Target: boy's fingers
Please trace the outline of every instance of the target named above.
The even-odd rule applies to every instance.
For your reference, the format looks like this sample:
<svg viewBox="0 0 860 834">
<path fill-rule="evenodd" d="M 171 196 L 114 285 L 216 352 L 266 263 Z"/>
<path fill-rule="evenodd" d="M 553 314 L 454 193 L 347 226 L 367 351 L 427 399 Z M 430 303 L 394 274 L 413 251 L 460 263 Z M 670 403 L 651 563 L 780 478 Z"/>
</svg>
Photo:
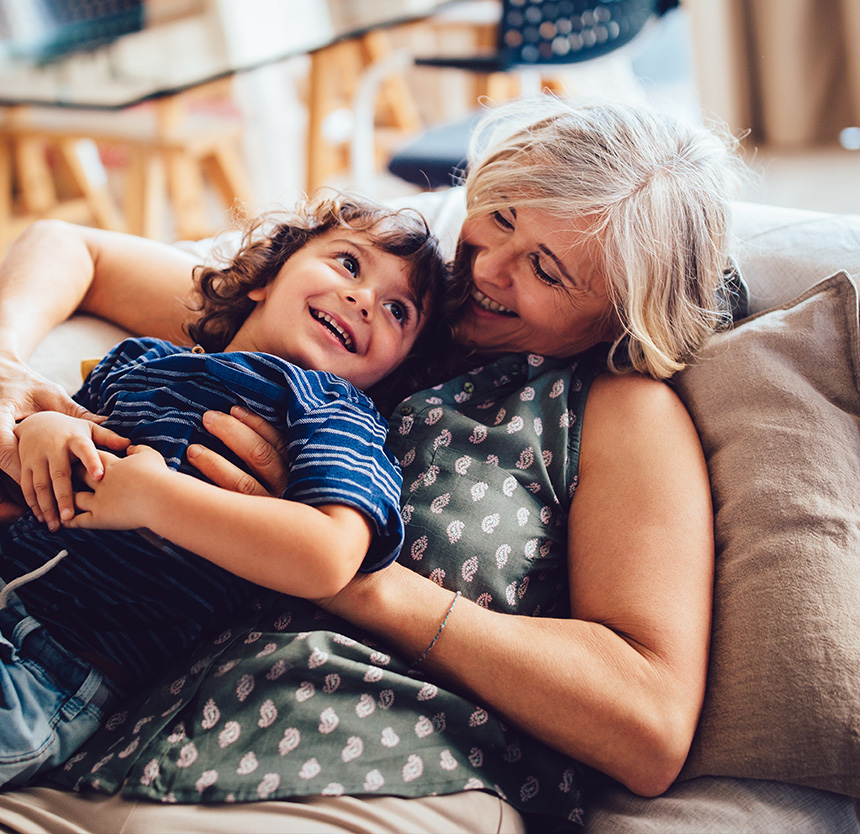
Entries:
<svg viewBox="0 0 860 834">
<path fill-rule="evenodd" d="M 92 491 L 102 478 L 97 479 L 93 478 L 85 467 L 79 465 L 76 469 L 77 477 Z"/>
<path fill-rule="evenodd" d="M 95 444 L 115 451 L 121 451 L 125 449 L 129 446 L 130 441 L 126 438 L 110 430 L 95 424 L 92 428 L 92 437 Z"/>
<path fill-rule="evenodd" d="M 43 523 L 44 519 L 33 487 L 32 477 L 32 473 L 28 470 L 21 472 L 21 481 L 20 485 L 24 499 L 27 505 L 39 521 Z"/>
<path fill-rule="evenodd" d="M 33 470 L 33 492 L 44 521 L 52 531 L 59 528 L 59 513 L 55 499 L 54 482 L 49 466 L 45 465 Z"/>
<path fill-rule="evenodd" d="M 70 440 L 69 445 L 69 452 L 82 464 L 89 475 L 95 480 L 99 480 L 104 475 L 104 467 L 99 452 L 91 440 L 83 438 L 75 437 Z M 71 481 L 71 472 L 69 472 L 68 477 Z"/>
<path fill-rule="evenodd" d="M 93 516 L 90 510 L 94 498 L 92 493 L 84 492 L 78 492 L 74 494 L 74 505 L 78 511 L 76 515 L 64 525 L 69 528 L 88 529 L 96 527 Z"/>
<path fill-rule="evenodd" d="M 73 499 L 75 508 L 81 513 L 89 513 L 92 508 L 94 500 L 94 494 L 86 491 L 79 491 L 74 493 Z"/>
<path fill-rule="evenodd" d="M 74 467 L 74 471 L 77 476 L 89 489 L 94 490 L 101 479 L 107 467 L 110 466 L 112 461 L 117 460 L 117 456 L 108 451 L 96 450 L 96 454 L 99 460 L 102 472 L 102 476 L 95 478 L 91 475 L 89 469 L 79 463 Z"/>
<path fill-rule="evenodd" d="M 50 473 L 59 519 L 64 522 L 74 516 L 74 508 L 71 470 L 66 461 L 65 465 L 52 468 Z"/>
</svg>

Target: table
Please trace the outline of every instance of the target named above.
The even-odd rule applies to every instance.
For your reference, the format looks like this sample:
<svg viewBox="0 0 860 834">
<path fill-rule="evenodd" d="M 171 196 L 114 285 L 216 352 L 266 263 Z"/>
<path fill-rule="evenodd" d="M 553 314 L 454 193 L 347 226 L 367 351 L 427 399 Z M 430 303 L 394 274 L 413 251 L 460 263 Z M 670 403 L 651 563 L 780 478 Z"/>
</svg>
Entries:
<svg viewBox="0 0 860 834">
<path fill-rule="evenodd" d="M 5 114 L 0 127 L 0 244 L 8 240 L 24 224 L 39 216 L 71 216 L 85 210 L 93 224 L 155 237 L 165 202 L 175 218 L 175 237 L 198 237 L 204 233 L 204 179 L 209 181 L 228 206 L 251 202 L 239 147 L 241 126 L 228 120 L 202 125 L 189 116 L 189 101 L 228 83 L 236 74 L 302 54 L 310 54 L 307 186 L 312 189 L 324 178 L 333 153 L 322 138 L 322 126 L 332 89 L 345 83 L 344 55 L 357 52 L 364 66 L 380 58 L 386 48 L 382 30 L 426 18 L 440 8 L 460 0 L 196 0 L 197 12 L 126 35 L 105 46 L 38 67 L 19 60 L 0 60 L 0 105 Z M 129 157 L 123 213 L 114 208 L 106 185 L 86 165 L 80 149 L 85 138 L 103 145 L 122 145 Z M 401 79 L 393 78 L 384 89 L 389 111 L 408 129 L 419 126 Z M 74 200 L 62 200 L 45 157 L 46 146 L 62 164 L 67 179 L 78 193 Z"/>
</svg>

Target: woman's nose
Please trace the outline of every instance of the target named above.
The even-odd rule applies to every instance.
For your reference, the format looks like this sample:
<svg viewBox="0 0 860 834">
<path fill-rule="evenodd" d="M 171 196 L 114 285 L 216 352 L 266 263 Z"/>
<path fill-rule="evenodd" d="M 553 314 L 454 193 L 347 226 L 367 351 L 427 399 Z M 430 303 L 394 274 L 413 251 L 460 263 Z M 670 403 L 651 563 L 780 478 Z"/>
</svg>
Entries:
<svg viewBox="0 0 860 834">
<path fill-rule="evenodd" d="M 512 260 L 510 254 L 504 246 L 483 249 L 477 253 L 472 266 L 473 278 L 485 284 L 491 284 L 498 287 L 508 287 L 512 282 Z"/>
</svg>

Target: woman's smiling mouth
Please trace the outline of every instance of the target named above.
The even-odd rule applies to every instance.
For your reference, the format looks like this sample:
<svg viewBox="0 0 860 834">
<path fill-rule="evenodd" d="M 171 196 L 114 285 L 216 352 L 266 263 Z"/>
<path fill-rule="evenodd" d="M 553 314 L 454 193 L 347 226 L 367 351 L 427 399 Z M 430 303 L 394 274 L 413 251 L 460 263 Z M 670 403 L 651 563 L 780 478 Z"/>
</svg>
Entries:
<svg viewBox="0 0 860 834">
<path fill-rule="evenodd" d="M 481 308 L 491 312 L 512 317 L 518 316 L 515 312 L 505 307 L 487 296 L 475 287 L 470 294 L 472 298 Z"/>
<path fill-rule="evenodd" d="M 310 311 L 313 317 L 327 327 L 344 346 L 350 353 L 355 353 L 356 349 L 354 341 L 352 337 L 335 319 L 325 312 L 311 308 Z"/>
</svg>

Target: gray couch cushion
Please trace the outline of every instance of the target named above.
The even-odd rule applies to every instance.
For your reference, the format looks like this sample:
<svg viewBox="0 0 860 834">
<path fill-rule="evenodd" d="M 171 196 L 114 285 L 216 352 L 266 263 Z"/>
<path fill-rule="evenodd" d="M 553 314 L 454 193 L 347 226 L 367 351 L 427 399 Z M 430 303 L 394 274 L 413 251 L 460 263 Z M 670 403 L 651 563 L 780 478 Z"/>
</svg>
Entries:
<svg viewBox="0 0 860 834">
<path fill-rule="evenodd" d="M 644 798 L 633 794 L 619 785 L 602 790 L 589 806 L 585 821 L 585 834 L 860 834 L 860 823 L 856 801 L 843 796 L 814 789 L 767 781 L 713 777 L 704 777 L 674 784 L 665 794 L 656 798 Z"/>
<path fill-rule="evenodd" d="M 750 289 L 750 312 L 757 313 L 790 301 L 817 282 L 843 269 L 855 277 L 860 276 L 860 218 L 856 215 L 841 215 L 739 202 L 734 204 L 732 226 L 735 237 L 733 251 L 740 265 L 741 272 Z"/>
<path fill-rule="evenodd" d="M 714 620 L 708 685 L 703 714 L 682 778 L 715 775 L 777 780 L 860 796 L 860 409 L 857 287 L 843 272 L 820 283 L 792 303 L 749 320 L 733 330 L 713 337 L 698 362 L 677 376 L 677 387 L 699 430 L 708 461 L 714 499 L 717 552 Z"/>
</svg>

